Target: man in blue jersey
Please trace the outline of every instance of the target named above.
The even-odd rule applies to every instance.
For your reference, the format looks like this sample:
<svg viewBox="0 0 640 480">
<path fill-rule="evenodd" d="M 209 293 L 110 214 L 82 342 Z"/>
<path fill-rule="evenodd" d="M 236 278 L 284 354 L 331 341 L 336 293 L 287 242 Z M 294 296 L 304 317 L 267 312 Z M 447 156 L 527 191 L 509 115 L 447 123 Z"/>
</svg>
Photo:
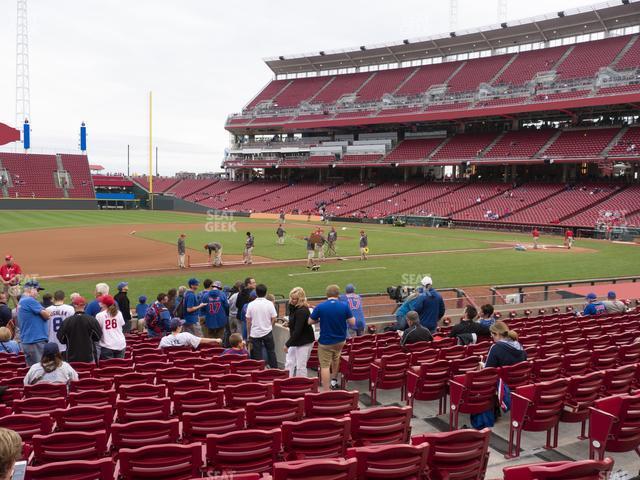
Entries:
<svg viewBox="0 0 640 480">
<path fill-rule="evenodd" d="M 206 305 L 202 303 L 198 297 L 197 292 L 200 283 L 196 278 L 191 278 L 188 282 L 189 289 L 185 293 L 184 302 L 185 310 L 184 317 L 185 323 L 183 327 L 183 331 L 187 332 L 199 337 L 202 337 L 202 330 L 199 321 L 199 310 Z"/>
<path fill-rule="evenodd" d="M 337 379 L 341 352 L 347 337 L 347 326 L 355 326 L 356 321 L 348 305 L 339 301 L 339 287 L 335 285 L 329 285 L 326 290 L 327 300 L 321 303 L 314 308 L 309 320 L 310 324 L 320 323 L 320 335 L 318 341 L 318 357 L 320 365 L 322 387 L 324 391 L 338 388 Z"/>
<path fill-rule="evenodd" d="M 432 288 L 432 279 L 428 276 L 424 276 L 421 282 L 424 288 L 424 292 L 418 296 L 413 308 L 420 316 L 420 322 L 422 326 L 430 330 L 431 334 L 436 331 L 438 321 L 445 315 L 445 306 L 442 296 L 436 290 Z"/>
<path fill-rule="evenodd" d="M 26 363 L 29 367 L 41 361 L 44 349 L 44 345 L 48 342 L 49 335 L 47 322 L 50 316 L 43 306 L 37 300 L 40 291 L 43 290 L 37 281 L 30 281 L 25 284 L 23 293 L 18 305 L 18 321 L 20 330 L 22 346 L 25 356 Z"/>
<path fill-rule="evenodd" d="M 355 293 L 355 286 L 352 284 L 348 284 L 345 288 L 345 294 L 340 295 L 339 299 L 348 305 L 356 321 L 354 326 L 349 326 L 348 335 L 350 337 L 363 335 L 366 327 L 365 318 L 363 308 L 363 304 L 361 296 Z"/>
<path fill-rule="evenodd" d="M 98 283 L 95 287 L 95 299 L 89 303 L 86 307 L 85 312 L 88 315 L 94 316 L 102 310 L 99 304 L 98 298 L 109 294 L 110 289 L 108 284 L 104 283 Z"/>
<path fill-rule="evenodd" d="M 229 305 L 227 295 L 222 290 L 222 283 L 218 281 L 212 283 L 211 288 L 202 294 L 201 302 L 205 304 L 204 308 L 205 314 L 205 323 L 203 327 L 203 333 L 205 338 L 214 338 L 223 339 L 226 326 L 227 326 L 229 317 Z M 204 285 L 206 289 L 207 283 L 211 280 L 205 280 Z"/>
<path fill-rule="evenodd" d="M 600 315 L 606 313 L 606 308 L 603 302 L 597 301 L 597 295 L 592 292 L 586 296 L 587 303 L 582 313 L 583 316 Z"/>
</svg>

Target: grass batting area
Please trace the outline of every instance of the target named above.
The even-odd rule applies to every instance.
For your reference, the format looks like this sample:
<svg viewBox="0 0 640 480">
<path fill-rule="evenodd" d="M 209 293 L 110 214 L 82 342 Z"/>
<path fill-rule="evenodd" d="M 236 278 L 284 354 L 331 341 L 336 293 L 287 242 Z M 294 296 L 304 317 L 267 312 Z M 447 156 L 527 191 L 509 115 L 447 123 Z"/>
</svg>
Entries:
<svg viewBox="0 0 640 480">
<path fill-rule="evenodd" d="M 640 251 L 637 245 L 578 239 L 572 251 L 561 248 L 562 238 L 541 236 L 542 249 L 517 252 L 513 247 L 517 244 L 530 245 L 531 237 L 521 234 L 436 228 L 402 228 L 373 224 L 335 223 L 322 226 L 326 233 L 333 224 L 338 232 L 337 253 L 340 260 L 333 258 L 324 262 L 318 272 L 311 272 L 305 267 L 306 251 L 304 239 L 318 223 L 287 220 L 285 246 L 276 245 L 277 220 L 222 217 L 171 212 L 126 211 L 57 211 L 11 212 L 0 215 L 0 242 L 5 253 L 11 253 L 26 273 L 39 277 L 48 292 L 59 289 L 91 296 L 95 282 L 106 281 L 113 287 L 121 280 L 129 281 L 131 298 L 144 294 L 151 298 L 160 292 L 186 283 L 189 277 L 210 278 L 229 285 L 248 276 L 254 276 L 275 294 L 287 295 L 292 286 L 302 286 L 310 296 L 322 295 L 327 284 L 336 283 L 342 287 L 352 282 L 361 293 L 384 292 L 387 286 L 401 284 L 417 284 L 424 274 L 432 275 L 435 288 L 486 286 L 498 284 L 534 282 L 634 275 L 640 274 Z M 207 258 L 203 245 L 214 240 L 222 244 L 225 266 L 216 269 L 205 266 Z M 176 239 L 181 232 L 186 234 L 187 250 L 192 266 L 191 270 L 176 269 Z M 255 234 L 254 266 L 242 266 L 241 258 L 246 230 Z M 360 228 L 368 233 L 370 252 L 368 261 L 358 261 Z"/>
</svg>

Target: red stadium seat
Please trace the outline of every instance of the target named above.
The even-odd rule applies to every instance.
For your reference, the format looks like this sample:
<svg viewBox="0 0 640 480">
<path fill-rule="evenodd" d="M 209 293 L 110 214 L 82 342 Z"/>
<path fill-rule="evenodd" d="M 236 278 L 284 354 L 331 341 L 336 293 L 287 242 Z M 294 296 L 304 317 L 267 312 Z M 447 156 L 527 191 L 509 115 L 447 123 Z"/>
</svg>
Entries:
<svg viewBox="0 0 640 480">
<path fill-rule="evenodd" d="M 513 365 L 501 367 L 499 369 L 499 376 L 512 392 L 518 387 L 529 384 L 532 370 L 532 366 L 530 362 L 524 361 L 525 362 L 520 362 Z"/>
<path fill-rule="evenodd" d="M 588 373 L 591 360 L 591 355 L 589 351 L 585 350 L 582 350 L 571 353 L 566 353 L 562 358 L 562 362 L 561 375 L 567 377 L 581 375 Z"/>
<path fill-rule="evenodd" d="M 478 370 L 480 367 L 480 362 L 481 358 L 478 356 L 469 356 L 465 358 L 449 360 L 450 377 L 454 377 L 471 371 Z"/>
<path fill-rule="evenodd" d="M 209 379 L 213 377 L 218 377 L 230 373 L 230 365 L 226 364 L 207 363 L 200 365 L 195 366 L 195 378 L 204 379 Z"/>
<path fill-rule="evenodd" d="M 589 425 L 589 458 L 603 460 L 606 451 L 615 452 L 623 452 L 634 451 L 640 456 L 640 391 L 630 395 L 617 395 L 601 399 L 595 402 L 594 406 L 590 408 Z"/>
<path fill-rule="evenodd" d="M 230 367 L 231 369 L 231 373 L 243 375 L 246 374 L 250 374 L 256 371 L 264 370 L 265 366 L 265 360 L 260 360 L 247 359 L 231 363 Z"/>
<path fill-rule="evenodd" d="M 82 431 L 89 432 L 102 429 L 109 431 L 113 418 L 113 410 L 112 406 L 103 406 L 82 405 L 54 411 L 51 414 L 55 421 L 56 429 L 60 431 Z"/>
<path fill-rule="evenodd" d="M 171 444 L 146 446 L 136 449 L 121 449 L 119 453 L 119 475 L 122 480 L 135 480 L 148 478 L 158 480 L 173 480 L 188 479 L 198 476 L 203 463 L 202 458 L 202 447 L 200 442 L 186 445 Z"/>
<path fill-rule="evenodd" d="M 603 372 L 592 372 L 592 373 L 578 376 L 570 377 L 564 407 L 562 411 L 560 421 L 572 423 L 575 422 L 581 422 L 581 429 L 580 440 L 585 438 L 586 421 L 589 416 L 589 409 L 598 398 L 601 393 L 603 382 Z"/>
<path fill-rule="evenodd" d="M 256 383 L 249 382 L 241 385 L 229 386 L 224 388 L 225 404 L 228 408 L 244 408 L 249 403 L 256 403 L 271 399 L 273 398 L 272 385 L 270 384 Z"/>
<path fill-rule="evenodd" d="M 73 407 L 80 405 L 110 406 L 115 405 L 117 394 L 115 390 L 84 390 L 86 391 L 74 392 L 69 393 L 69 405 Z"/>
<path fill-rule="evenodd" d="M 111 390 L 113 387 L 113 382 L 106 380 L 94 378 L 81 378 L 76 381 L 72 381 L 70 384 L 70 392 L 74 392 L 104 390 Z"/>
<path fill-rule="evenodd" d="M 411 354 L 401 352 L 385 356 L 376 360 L 371 364 L 370 375 L 370 387 L 371 405 L 377 404 L 377 389 L 401 389 L 401 399 L 405 398 L 406 379 L 407 371 L 410 368 Z"/>
<path fill-rule="evenodd" d="M 174 406 L 174 411 L 176 415 L 181 416 L 185 413 L 196 413 L 205 410 L 212 410 L 224 407 L 224 392 L 221 390 L 193 390 L 185 392 L 175 392 L 172 398 Z"/>
<path fill-rule="evenodd" d="M 251 382 L 251 376 L 247 374 L 248 375 L 231 374 L 227 374 L 217 377 L 212 377 L 210 380 L 212 389 L 223 389 L 228 386 L 239 385 L 249 382 Z"/>
<path fill-rule="evenodd" d="M 12 430 L 19 434 L 21 437 L 23 442 L 30 442 L 34 435 L 45 435 L 52 432 L 54 422 L 50 415 L 36 415 L 14 414 L 0 417 L 0 427 Z"/>
<path fill-rule="evenodd" d="M 220 435 L 207 435 L 206 442 L 206 452 L 207 464 L 212 467 L 213 471 L 219 474 L 229 471 L 240 473 L 262 473 L 271 472 L 274 463 L 278 460 L 281 444 L 281 433 L 279 429 L 271 430 L 242 430 Z"/>
<path fill-rule="evenodd" d="M 428 433 L 414 436 L 410 439 L 412 444 L 417 445 L 428 443 L 429 447 L 428 467 L 431 474 L 430 478 L 449 478 L 484 479 L 489 457 L 489 445 L 491 429 L 485 428 L 479 431 L 468 429 L 449 432 Z"/>
<path fill-rule="evenodd" d="M 126 374 L 118 375 L 113 378 L 115 389 L 119 392 L 122 386 L 145 384 L 150 384 L 150 385 L 155 383 L 155 373 L 150 373 L 128 372 Z"/>
<path fill-rule="evenodd" d="M 244 429 L 245 425 L 245 412 L 240 409 L 235 410 L 219 409 L 213 409 L 196 412 L 187 412 L 182 415 L 183 435 L 186 440 L 193 441 L 193 440 L 204 441 L 209 434 L 223 434 Z"/>
<path fill-rule="evenodd" d="M 304 395 L 305 409 L 305 417 L 310 418 L 324 417 L 339 418 L 349 415 L 351 411 L 359 409 L 358 403 L 359 391 L 341 391 L 337 390 L 317 393 L 308 393 Z"/>
<path fill-rule="evenodd" d="M 437 359 L 438 354 L 438 350 L 430 347 L 424 347 L 421 349 L 416 349 L 409 352 L 411 355 L 411 366 L 418 366 L 423 363 L 428 364 L 434 363 Z M 419 343 L 430 343 L 428 342 L 417 342 L 415 345 Z"/>
<path fill-rule="evenodd" d="M 609 346 L 609 347 L 598 349 L 592 350 L 591 355 L 591 359 L 590 368 L 592 371 L 599 370 L 605 370 L 615 368 L 617 364 L 618 358 L 618 347 L 614 346 Z"/>
<path fill-rule="evenodd" d="M 351 423 L 349 418 L 317 418 L 315 419 L 308 419 L 296 422 L 283 422 L 282 427 L 282 437 L 284 456 L 285 460 L 300 460 L 320 458 L 345 457 Z"/>
<path fill-rule="evenodd" d="M 380 445 L 352 448 L 348 449 L 347 457 L 357 459 L 358 465 L 358 479 L 382 479 L 397 480 L 411 478 L 417 479 L 424 478 L 427 471 L 427 462 L 430 448 L 428 443 L 417 445 Z"/>
<path fill-rule="evenodd" d="M 156 375 L 156 379 L 157 383 L 167 383 L 170 381 L 174 381 L 194 378 L 194 373 L 193 371 L 177 367 L 173 367 L 162 369 L 157 371 Z"/>
<path fill-rule="evenodd" d="M 439 416 L 446 412 L 446 398 L 448 389 L 449 373 L 449 361 L 441 360 L 411 368 L 407 373 L 407 405 L 413 406 L 414 400 L 426 401 L 439 400 Z"/>
<path fill-rule="evenodd" d="M 134 373 L 133 367 L 112 366 L 114 367 L 110 367 L 96 368 L 93 373 L 97 378 L 103 379 L 107 379 L 112 380 L 120 378 L 128 374 Z M 116 388 L 117 390 L 117 383 Z"/>
<path fill-rule="evenodd" d="M 539 358 L 532 362 L 532 381 L 537 383 L 555 380 L 561 378 L 562 364 L 562 360 L 560 356 L 551 356 L 553 357 Z"/>
<path fill-rule="evenodd" d="M 45 397 L 30 397 L 20 400 L 13 400 L 13 409 L 15 413 L 22 414 L 35 415 L 48 413 L 56 409 L 64 409 L 67 405 L 67 399 L 64 397 L 53 397 L 49 398 Z"/>
<path fill-rule="evenodd" d="M 27 468 L 25 480 L 68 480 L 72 478 L 80 480 L 97 480 L 112 479 L 114 476 L 114 463 L 111 458 L 104 458 L 99 460 L 88 460 L 66 461 L 51 463 L 40 466 L 31 466 Z M 73 477 L 70 477 L 70 472 L 73 472 Z"/>
<path fill-rule="evenodd" d="M 252 382 L 265 383 L 273 383 L 274 380 L 279 379 L 289 379 L 289 373 L 287 370 L 279 369 L 267 369 L 265 370 L 261 370 L 250 372 Z"/>
<path fill-rule="evenodd" d="M 345 389 L 348 382 L 352 381 L 369 380 L 370 376 L 370 365 L 375 355 L 375 349 L 370 347 L 368 348 L 354 349 L 352 348 L 348 355 L 341 355 L 339 370 L 341 374 L 341 388 Z"/>
<path fill-rule="evenodd" d="M 210 386 L 210 381 L 206 379 L 185 378 L 181 380 L 168 380 L 164 383 L 167 385 L 168 394 L 171 398 L 175 393 L 196 390 L 208 389 Z"/>
<path fill-rule="evenodd" d="M 447 360 L 449 361 L 459 359 L 463 359 L 466 355 L 466 347 L 461 345 L 457 345 L 453 346 L 439 349 L 438 354 L 438 360 Z"/>
<path fill-rule="evenodd" d="M 354 458 L 348 460 L 340 459 L 318 459 L 307 461 L 278 462 L 274 464 L 273 473 L 273 480 L 305 480 L 309 479 L 320 480 L 349 480 L 357 478 L 357 460 Z"/>
<path fill-rule="evenodd" d="M 142 383 L 143 384 L 122 385 L 117 390 L 120 400 L 129 400 L 137 398 L 163 398 L 167 396 L 167 390 L 166 385 L 162 384 L 157 385 Z"/>
<path fill-rule="evenodd" d="M 100 360 L 99 364 L 99 368 L 103 368 L 115 366 L 129 367 L 133 367 L 133 358 L 111 358 L 104 360 Z"/>
<path fill-rule="evenodd" d="M 303 398 L 306 393 L 318 393 L 318 378 L 297 377 L 293 377 L 285 379 L 275 379 L 273 382 L 273 393 L 275 398 L 289 398 L 294 399 L 299 398 Z"/>
<path fill-rule="evenodd" d="M 165 420 L 169 419 L 171 402 L 170 398 L 134 398 L 130 400 L 118 400 L 116 403 L 116 417 L 118 423 L 122 423 L 146 420 Z"/>
<path fill-rule="evenodd" d="M 39 383 L 34 385 L 26 385 L 23 392 L 25 398 L 38 397 L 49 397 L 47 398 L 59 397 L 63 398 L 67 396 L 67 387 L 65 384 L 57 383 Z"/>
<path fill-rule="evenodd" d="M 615 395 L 626 394 L 630 392 L 636 373 L 636 365 L 624 365 L 620 367 L 607 370 L 604 373 L 604 377 L 601 396 L 605 397 Z"/>
<path fill-rule="evenodd" d="M 486 368 L 482 370 L 474 371 L 453 378 L 449 383 L 450 393 L 450 418 L 449 423 L 452 430 L 458 428 L 458 417 L 460 413 L 473 414 L 481 413 L 494 408 L 494 400 L 498 378 L 498 370 L 494 368 Z"/>
<path fill-rule="evenodd" d="M 552 381 L 533 384 L 520 387 L 510 395 L 512 399 L 508 457 L 519 457 L 521 436 L 521 431 L 547 431 L 547 438 L 545 448 L 556 448 L 558 440 L 558 426 L 569 384 L 565 378 Z M 553 442 L 551 438 L 552 430 L 554 433 Z M 515 451 L 514 448 L 514 434 L 515 436 Z"/>
<path fill-rule="evenodd" d="M 209 360 L 214 363 L 226 365 L 230 365 L 234 363 L 240 362 L 248 359 L 246 355 L 234 354 L 229 354 L 215 355 Z"/>
<path fill-rule="evenodd" d="M 608 477 L 613 467 L 614 462 L 611 458 L 606 458 L 602 461 L 587 460 L 575 461 L 543 462 L 539 463 L 513 466 L 503 468 L 504 480 L 601 480 Z"/>
<path fill-rule="evenodd" d="M 280 427 L 283 421 L 298 421 L 303 419 L 304 415 L 304 400 L 301 398 L 296 399 L 278 398 L 255 403 L 248 403 L 245 407 L 247 428 L 254 429 L 268 429 Z"/>
<path fill-rule="evenodd" d="M 32 439 L 33 443 L 33 460 L 32 465 L 39 465 L 47 463 L 74 460 L 97 460 L 105 456 L 108 450 L 107 444 L 108 436 L 106 430 L 98 430 L 91 432 L 60 432 L 43 435 L 34 435 Z"/>
<path fill-rule="evenodd" d="M 402 407 L 388 406 L 390 407 L 381 407 L 358 411 L 354 411 L 350 414 L 351 424 L 351 431 L 352 445 L 357 447 L 362 446 L 398 443 L 406 443 L 409 441 L 411 429 L 412 407 L 408 406 Z"/>
<path fill-rule="evenodd" d="M 97 367 L 96 363 L 90 362 L 69 362 L 69 363 L 79 375 L 83 380 L 85 376 L 84 374 L 92 374 Z"/>
<path fill-rule="evenodd" d="M 151 420 L 131 422 L 125 424 L 115 423 L 111 425 L 111 440 L 112 446 L 115 450 L 119 450 L 123 448 L 129 448 L 133 449 L 151 445 L 177 443 L 180 435 L 180 426 L 178 418 L 169 420 Z"/>
<path fill-rule="evenodd" d="M 636 342 L 631 344 L 619 347 L 618 354 L 618 365 L 631 365 L 635 364 L 640 363 L 640 342 Z"/>
</svg>

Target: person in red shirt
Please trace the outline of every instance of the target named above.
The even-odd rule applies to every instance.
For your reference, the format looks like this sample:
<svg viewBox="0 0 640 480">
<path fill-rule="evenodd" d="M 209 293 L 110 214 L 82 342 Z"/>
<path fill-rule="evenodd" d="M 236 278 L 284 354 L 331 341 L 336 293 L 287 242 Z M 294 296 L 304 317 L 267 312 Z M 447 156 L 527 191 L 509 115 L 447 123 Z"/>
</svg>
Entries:
<svg viewBox="0 0 640 480">
<path fill-rule="evenodd" d="M 532 232 L 534 247 L 532 248 L 537 249 L 538 249 L 538 245 L 540 234 L 537 228 L 534 228 Z"/>
<path fill-rule="evenodd" d="M 20 289 L 19 285 L 22 275 L 21 267 L 16 263 L 11 255 L 5 255 L 5 264 L 0 267 L 0 276 L 3 286 L 3 291 L 13 300 L 15 305 L 17 306 L 17 298 L 20 294 Z"/>
<path fill-rule="evenodd" d="M 565 234 L 565 246 L 569 249 L 571 249 L 573 244 L 574 239 L 573 232 L 571 229 L 566 229 Z"/>
</svg>

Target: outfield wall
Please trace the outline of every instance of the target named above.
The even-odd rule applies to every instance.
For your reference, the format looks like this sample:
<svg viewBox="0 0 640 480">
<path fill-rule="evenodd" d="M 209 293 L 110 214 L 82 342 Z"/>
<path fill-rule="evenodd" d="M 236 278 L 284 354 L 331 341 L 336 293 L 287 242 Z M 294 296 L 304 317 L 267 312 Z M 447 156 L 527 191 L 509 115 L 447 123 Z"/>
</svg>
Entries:
<svg viewBox="0 0 640 480">
<path fill-rule="evenodd" d="M 98 209 L 98 203 L 96 199 L 37 199 L 17 198 L 13 199 L 9 198 L 2 198 L 0 201 L 0 210 L 94 210 Z"/>
</svg>

